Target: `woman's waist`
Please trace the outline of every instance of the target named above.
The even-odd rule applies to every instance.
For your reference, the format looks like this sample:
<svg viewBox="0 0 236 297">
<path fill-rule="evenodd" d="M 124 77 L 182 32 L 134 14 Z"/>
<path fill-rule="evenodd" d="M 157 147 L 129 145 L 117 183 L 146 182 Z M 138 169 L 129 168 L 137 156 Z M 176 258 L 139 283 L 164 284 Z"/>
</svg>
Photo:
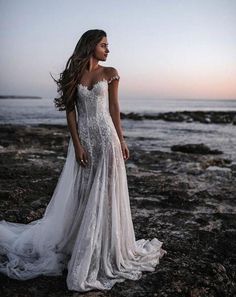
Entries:
<svg viewBox="0 0 236 297">
<path fill-rule="evenodd" d="M 100 112 L 92 113 L 93 112 L 87 113 L 78 113 L 78 121 L 85 124 L 88 123 L 88 124 L 92 122 L 108 121 L 112 120 L 111 116 L 109 112 L 110 111 L 102 111 L 104 112 Z"/>
<path fill-rule="evenodd" d="M 106 143 L 113 140 L 115 138 L 113 137 L 118 138 L 116 130 L 113 122 L 111 116 L 110 116 L 106 118 L 102 117 L 103 118 L 90 118 L 85 121 L 85 120 L 80 119 L 78 122 L 78 132 L 80 136 L 82 141 L 87 142 L 91 142 L 95 144 L 93 145 L 99 145 L 100 142 L 104 142 Z"/>
</svg>

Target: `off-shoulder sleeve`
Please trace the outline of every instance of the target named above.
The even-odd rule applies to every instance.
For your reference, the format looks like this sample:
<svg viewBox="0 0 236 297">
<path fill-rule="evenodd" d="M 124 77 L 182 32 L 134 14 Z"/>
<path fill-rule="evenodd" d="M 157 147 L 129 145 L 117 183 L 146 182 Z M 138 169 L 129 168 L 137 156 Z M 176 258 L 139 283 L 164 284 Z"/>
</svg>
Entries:
<svg viewBox="0 0 236 297">
<path fill-rule="evenodd" d="M 118 81 L 120 78 L 120 77 L 117 70 L 114 68 L 113 67 L 113 71 L 112 71 L 108 80 L 108 84 L 110 84 L 113 80 L 117 79 Z"/>
</svg>

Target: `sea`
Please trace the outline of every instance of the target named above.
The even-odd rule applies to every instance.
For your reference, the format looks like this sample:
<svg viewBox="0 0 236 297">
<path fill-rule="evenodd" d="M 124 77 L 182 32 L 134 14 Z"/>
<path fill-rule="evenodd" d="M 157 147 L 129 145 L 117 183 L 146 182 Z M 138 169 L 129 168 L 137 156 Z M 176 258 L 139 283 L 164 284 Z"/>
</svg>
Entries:
<svg viewBox="0 0 236 297">
<path fill-rule="evenodd" d="M 222 157 L 229 159 L 236 163 L 236 126 L 231 124 L 207 124 L 195 122 L 169 122 L 161 120 L 144 120 L 138 121 L 130 119 L 122 119 L 122 126 L 124 134 L 127 139 L 128 144 L 145 150 L 152 150 L 171 151 L 171 146 L 176 144 L 199 143 L 203 143 L 207 145 L 212 149 L 217 149 L 223 151 Z M 0 124 L 10 124 L 33 125 L 43 124 L 54 125 L 66 125 L 66 120 L 65 111 L 59 111 L 54 107 L 53 98 L 31 99 L 23 99 L 18 98 L 14 99 L 0 99 Z M 236 100 L 224 100 L 170 99 L 122 99 L 120 101 L 120 111 L 124 113 L 134 112 L 137 113 L 160 113 L 172 111 L 236 111 Z"/>
</svg>

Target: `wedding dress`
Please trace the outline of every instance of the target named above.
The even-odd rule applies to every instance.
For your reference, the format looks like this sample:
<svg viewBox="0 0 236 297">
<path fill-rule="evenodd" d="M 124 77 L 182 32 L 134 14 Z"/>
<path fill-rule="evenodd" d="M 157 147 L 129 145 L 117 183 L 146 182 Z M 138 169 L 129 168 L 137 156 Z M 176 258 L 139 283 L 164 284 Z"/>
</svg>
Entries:
<svg viewBox="0 0 236 297">
<path fill-rule="evenodd" d="M 116 130 L 109 112 L 108 85 L 115 79 L 120 79 L 118 73 L 108 80 L 104 78 L 93 85 L 91 90 L 86 85 L 78 84 L 76 107 L 78 118 L 77 124 L 81 142 L 88 154 L 88 165 L 84 168 L 76 161 L 73 143 L 70 136 L 66 160 L 51 199 L 42 218 L 26 224 L 8 222 L 4 220 L 0 221 L 0 271 L 11 278 L 22 280 L 34 278 L 40 275 L 61 275 L 64 269 L 68 270 L 66 282 L 69 290 L 80 291 L 87 291 L 95 289 L 108 290 L 117 282 L 121 282 L 127 279 L 136 280 L 140 278 L 143 271 L 154 271 L 160 259 L 166 252 L 162 247 L 163 243 L 156 238 L 149 240 L 142 239 L 136 240 L 132 221 L 127 182 L 126 170 L 120 143 Z"/>
</svg>

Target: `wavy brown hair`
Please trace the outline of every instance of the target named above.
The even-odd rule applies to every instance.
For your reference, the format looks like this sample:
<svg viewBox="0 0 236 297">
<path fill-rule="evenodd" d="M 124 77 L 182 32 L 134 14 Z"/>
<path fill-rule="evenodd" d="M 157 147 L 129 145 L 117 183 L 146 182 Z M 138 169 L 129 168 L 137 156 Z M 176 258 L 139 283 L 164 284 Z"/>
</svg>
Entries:
<svg viewBox="0 0 236 297">
<path fill-rule="evenodd" d="M 77 90 L 77 86 L 84 72 L 89 65 L 89 61 L 91 56 L 92 56 L 96 46 L 102 38 L 107 36 L 105 31 L 97 29 L 93 29 L 87 31 L 82 35 L 77 44 L 72 55 L 67 62 L 64 71 L 60 74 L 60 78 L 57 80 L 50 74 L 53 79 L 56 83 L 58 87 L 57 90 L 60 96 L 59 98 L 54 98 L 55 107 L 59 109 L 59 111 L 73 111 L 75 107 L 75 102 Z"/>
</svg>

